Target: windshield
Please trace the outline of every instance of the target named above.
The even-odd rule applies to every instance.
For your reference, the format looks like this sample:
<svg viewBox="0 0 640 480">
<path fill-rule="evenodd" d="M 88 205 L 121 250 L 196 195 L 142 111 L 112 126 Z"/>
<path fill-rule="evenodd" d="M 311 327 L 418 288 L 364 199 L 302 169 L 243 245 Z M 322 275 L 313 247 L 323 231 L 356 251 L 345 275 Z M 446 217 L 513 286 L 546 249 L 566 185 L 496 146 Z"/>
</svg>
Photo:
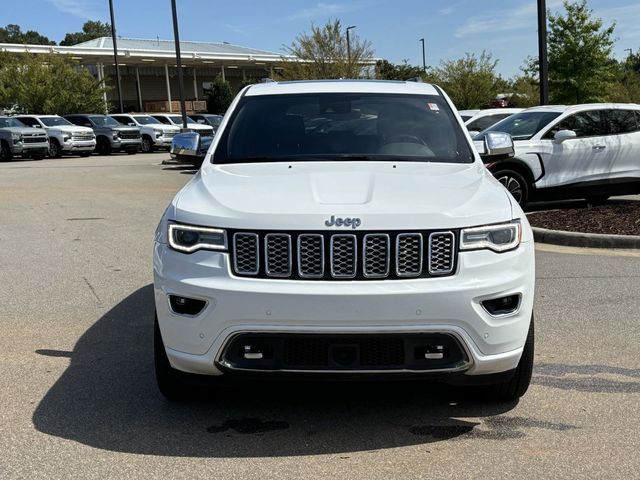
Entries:
<svg viewBox="0 0 640 480">
<path fill-rule="evenodd" d="M 168 117 L 173 124 L 177 125 L 181 125 L 182 123 L 182 116 L 176 115 L 171 115 L 173 116 L 168 116 Z M 196 123 L 194 120 L 187 116 L 187 122 L 190 123 Z"/>
<path fill-rule="evenodd" d="M 142 125 L 157 124 L 162 124 L 158 120 L 150 116 L 135 116 L 137 117 L 132 117 L 136 120 L 135 121 Z"/>
<path fill-rule="evenodd" d="M 39 117 L 39 120 L 45 125 L 50 127 L 57 126 L 64 126 L 73 125 L 72 123 L 61 117 Z"/>
<path fill-rule="evenodd" d="M 236 108 L 212 158 L 213 163 L 229 163 L 319 160 L 374 160 L 472 163 L 474 157 L 452 112 L 443 97 L 435 95 L 321 93 L 307 94 L 245 96 Z"/>
<path fill-rule="evenodd" d="M 97 126 L 101 127 L 102 126 L 106 126 L 110 127 L 115 126 L 120 126 L 120 123 L 114 119 L 108 116 L 96 115 L 97 116 L 93 116 L 89 117 L 92 122 Z"/>
<path fill-rule="evenodd" d="M 531 112 L 522 112 L 506 118 L 480 133 L 475 139 L 481 138 L 483 134 L 490 131 L 503 132 L 510 134 L 513 140 L 529 140 L 536 134 L 562 113 L 559 112 L 533 111 Z"/>
<path fill-rule="evenodd" d="M 4 118 L 0 118 L 0 128 L 21 127 L 25 127 L 27 126 L 15 118 L 5 117 Z"/>
</svg>

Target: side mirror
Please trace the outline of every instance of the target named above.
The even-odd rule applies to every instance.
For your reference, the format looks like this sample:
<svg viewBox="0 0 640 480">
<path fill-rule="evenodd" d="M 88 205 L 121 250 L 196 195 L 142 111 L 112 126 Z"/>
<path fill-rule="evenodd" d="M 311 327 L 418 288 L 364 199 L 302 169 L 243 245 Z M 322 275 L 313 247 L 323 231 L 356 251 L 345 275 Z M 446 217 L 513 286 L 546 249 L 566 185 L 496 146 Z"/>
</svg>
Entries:
<svg viewBox="0 0 640 480">
<path fill-rule="evenodd" d="M 133 122 L 130 122 L 126 125 L 131 126 L 135 126 L 137 125 Z"/>
<path fill-rule="evenodd" d="M 509 134 L 502 132 L 487 132 L 482 140 L 474 140 L 474 144 L 479 154 L 484 158 L 490 157 L 492 160 L 496 160 L 500 158 L 508 158 L 513 157 L 515 153 L 513 141 Z"/>
<path fill-rule="evenodd" d="M 560 130 L 554 134 L 554 142 L 557 143 L 561 143 L 567 140 L 576 138 L 577 136 L 576 132 L 572 130 Z"/>
<path fill-rule="evenodd" d="M 193 132 L 185 132 L 177 134 L 173 138 L 170 153 L 177 156 L 197 156 L 200 146 L 200 134 Z"/>
</svg>

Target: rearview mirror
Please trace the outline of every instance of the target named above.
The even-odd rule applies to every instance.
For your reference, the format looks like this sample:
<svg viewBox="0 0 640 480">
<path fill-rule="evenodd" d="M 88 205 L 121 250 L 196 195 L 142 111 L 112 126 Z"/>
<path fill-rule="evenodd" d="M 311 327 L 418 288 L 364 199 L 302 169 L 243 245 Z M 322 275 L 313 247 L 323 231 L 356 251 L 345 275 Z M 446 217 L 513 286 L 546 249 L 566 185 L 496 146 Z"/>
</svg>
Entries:
<svg viewBox="0 0 640 480">
<path fill-rule="evenodd" d="M 560 130 L 554 134 L 554 142 L 557 143 L 561 143 L 569 139 L 573 139 L 577 137 L 576 131 L 564 129 L 566 130 Z"/>
<path fill-rule="evenodd" d="M 491 159 L 508 158 L 513 157 L 515 153 L 513 141 L 509 134 L 502 132 L 487 132 L 482 139 L 474 140 L 474 144 L 479 154 L 484 158 L 491 157 Z"/>
</svg>

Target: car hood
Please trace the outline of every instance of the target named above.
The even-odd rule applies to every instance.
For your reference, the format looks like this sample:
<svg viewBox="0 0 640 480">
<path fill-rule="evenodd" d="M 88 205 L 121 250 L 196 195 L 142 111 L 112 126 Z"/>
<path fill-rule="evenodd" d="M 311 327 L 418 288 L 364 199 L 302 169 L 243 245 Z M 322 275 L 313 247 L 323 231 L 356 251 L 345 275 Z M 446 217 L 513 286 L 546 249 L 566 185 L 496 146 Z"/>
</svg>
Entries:
<svg viewBox="0 0 640 480">
<path fill-rule="evenodd" d="M 76 133 L 85 134 L 90 133 L 88 134 L 93 134 L 93 129 L 88 127 L 78 126 L 70 126 L 72 125 L 66 126 L 60 126 L 44 127 L 48 130 L 56 130 L 65 133 L 71 134 Z"/>
<path fill-rule="evenodd" d="M 507 192 L 480 163 L 459 164 L 401 162 L 299 162 L 251 164 L 217 165 L 206 164 L 200 171 L 177 195 L 168 213 L 169 219 L 186 223 L 230 228 L 315 230 L 326 228 L 325 221 L 335 217 L 358 217 L 361 221 L 360 230 L 383 229 L 425 229 L 454 228 L 508 221 L 512 219 L 512 208 Z"/>
<path fill-rule="evenodd" d="M 42 129 L 38 128 L 26 127 L 3 127 L 2 130 L 6 130 L 15 133 L 32 135 L 37 134 L 41 134 L 46 135 L 46 131 Z"/>
<path fill-rule="evenodd" d="M 179 133 L 180 129 L 179 127 L 162 124 L 154 124 L 152 125 L 147 125 L 145 126 L 150 127 L 156 130 L 160 130 L 163 132 L 168 132 Z"/>
<path fill-rule="evenodd" d="M 111 128 L 114 132 L 131 133 L 139 133 L 140 129 L 137 127 L 128 127 L 122 126 L 124 127 L 111 127 Z"/>
</svg>

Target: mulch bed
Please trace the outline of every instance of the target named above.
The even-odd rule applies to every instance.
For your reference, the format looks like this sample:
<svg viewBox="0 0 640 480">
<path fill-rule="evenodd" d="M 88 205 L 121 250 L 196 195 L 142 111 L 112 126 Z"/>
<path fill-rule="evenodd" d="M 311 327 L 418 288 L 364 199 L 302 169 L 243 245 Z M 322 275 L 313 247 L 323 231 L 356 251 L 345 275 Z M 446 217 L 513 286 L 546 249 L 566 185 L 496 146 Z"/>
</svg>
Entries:
<svg viewBox="0 0 640 480">
<path fill-rule="evenodd" d="M 533 212 L 528 214 L 529 221 L 532 226 L 546 229 L 601 234 L 636 235 L 640 235 L 640 202 L 610 202 L 597 206 L 588 206 L 581 208 L 562 209 Z"/>
</svg>

